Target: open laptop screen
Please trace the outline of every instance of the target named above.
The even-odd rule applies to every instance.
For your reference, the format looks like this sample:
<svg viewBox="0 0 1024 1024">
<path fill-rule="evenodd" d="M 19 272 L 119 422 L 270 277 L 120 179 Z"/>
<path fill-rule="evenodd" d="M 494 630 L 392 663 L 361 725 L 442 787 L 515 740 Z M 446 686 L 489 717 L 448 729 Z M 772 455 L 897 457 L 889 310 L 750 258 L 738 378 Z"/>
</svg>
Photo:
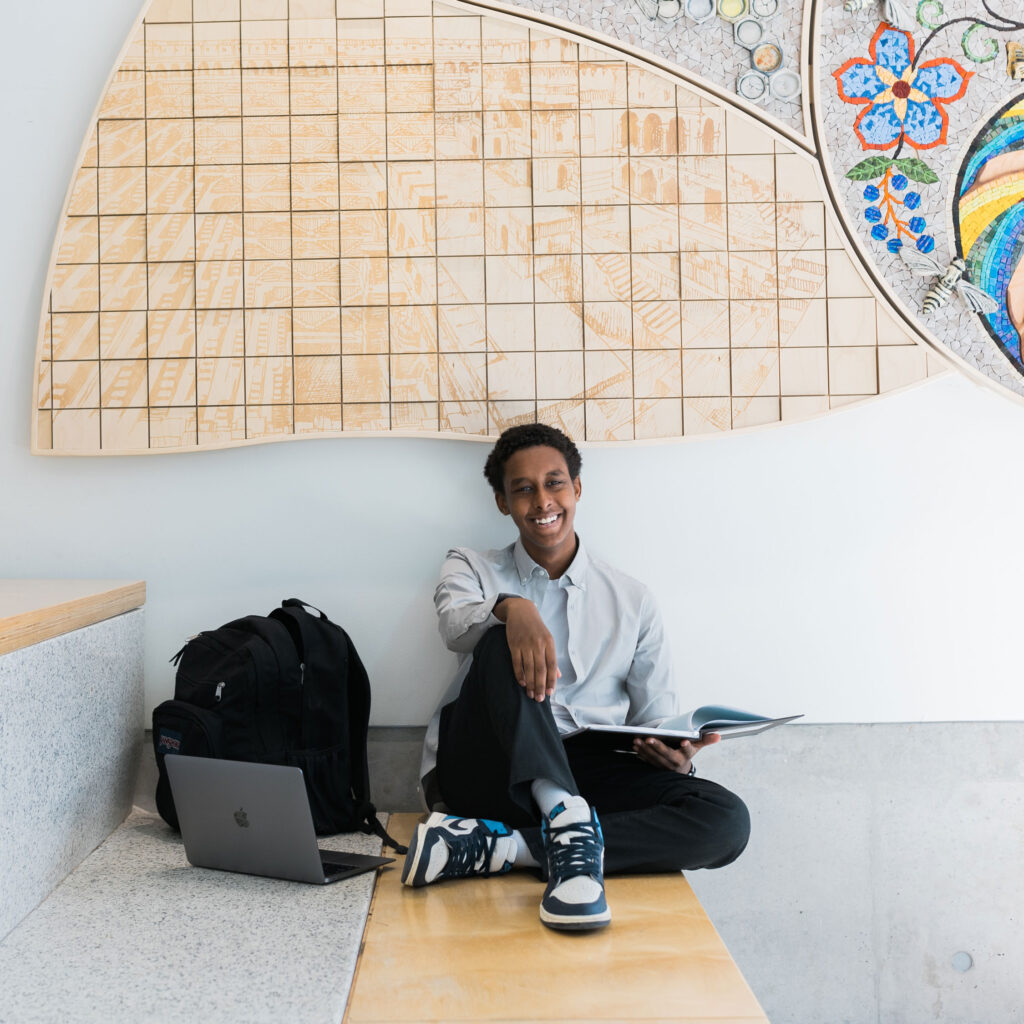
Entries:
<svg viewBox="0 0 1024 1024">
<path fill-rule="evenodd" d="M 318 884 L 336 880 L 394 861 L 389 858 L 334 851 L 324 853 L 330 869 L 325 868 L 317 843 L 302 771 L 296 767 L 167 754 L 166 764 L 187 858 L 192 865 Z"/>
</svg>

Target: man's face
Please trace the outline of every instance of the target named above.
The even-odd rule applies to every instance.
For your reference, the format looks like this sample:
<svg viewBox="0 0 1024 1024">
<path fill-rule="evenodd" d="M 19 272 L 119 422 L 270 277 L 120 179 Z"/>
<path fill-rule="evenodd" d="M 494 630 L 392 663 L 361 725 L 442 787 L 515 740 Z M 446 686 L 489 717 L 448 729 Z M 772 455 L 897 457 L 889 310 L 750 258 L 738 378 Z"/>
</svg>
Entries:
<svg viewBox="0 0 1024 1024">
<path fill-rule="evenodd" d="M 512 517 L 528 552 L 539 562 L 536 553 L 548 559 L 568 555 L 570 559 L 575 550 L 574 518 L 576 505 L 581 493 L 581 479 L 571 479 L 564 456 L 556 449 L 543 445 L 520 449 L 505 464 L 504 493 L 496 495 L 496 502 L 501 512 Z"/>
</svg>

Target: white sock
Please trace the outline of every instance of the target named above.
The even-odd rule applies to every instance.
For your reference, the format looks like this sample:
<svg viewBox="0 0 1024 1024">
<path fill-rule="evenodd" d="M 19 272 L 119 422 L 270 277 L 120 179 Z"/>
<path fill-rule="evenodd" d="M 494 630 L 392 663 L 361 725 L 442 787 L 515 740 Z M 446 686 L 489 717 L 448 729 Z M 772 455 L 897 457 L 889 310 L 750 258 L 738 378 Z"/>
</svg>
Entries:
<svg viewBox="0 0 1024 1024">
<path fill-rule="evenodd" d="M 514 868 L 536 868 L 540 866 L 530 850 L 522 834 L 518 829 L 512 832 L 512 838 L 516 845 L 513 863 Z"/>
<path fill-rule="evenodd" d="M 567 795 L 562 802 L 564 808 L 551 823 L 561 826 L 572 823 L 591 822 L 591 807 L 582 796 Z"/>
<path fill-rule="evenodd" d="M 531 784 L 531 793 L 541 812 L 545 818 L 549 818 L 553 809 L 560 804 L 574 799 L 570 793 L 555 782 L 549 779 L 537 778 Z"/>
</svg>

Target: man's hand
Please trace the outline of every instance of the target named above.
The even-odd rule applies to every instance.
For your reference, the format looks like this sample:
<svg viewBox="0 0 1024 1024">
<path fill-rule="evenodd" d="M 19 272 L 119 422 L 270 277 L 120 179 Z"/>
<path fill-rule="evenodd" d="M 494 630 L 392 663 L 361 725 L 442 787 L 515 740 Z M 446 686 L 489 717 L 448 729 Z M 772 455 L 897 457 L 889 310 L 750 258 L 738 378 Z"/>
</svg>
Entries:
<svg viewBox="0 0 1024 1024">
<path fill-rule="evenodd" d="M 511 597 L 500 602 L 494 609 L 495 616 L 506 623 L 506 633 L 516 679 L 532 700 L 541 701 L 555 692 L 556 679 L 561 675 L 557 665 L 554 640 L 533 602 L 525 598 Z"/>
<path fill-rule="evenodd" d="M 704 747 L 719 742 L 722 737 L 716 733 L 708 733 L 702 739 L 695 741 L 683 740 L 679 748 L 673 748 L 652 737 L 639 737 L 634 740 L 633 749 L 641 759 L 657 767 L 683 774 L 689 773 L 693 757 Z"/>
</svg>

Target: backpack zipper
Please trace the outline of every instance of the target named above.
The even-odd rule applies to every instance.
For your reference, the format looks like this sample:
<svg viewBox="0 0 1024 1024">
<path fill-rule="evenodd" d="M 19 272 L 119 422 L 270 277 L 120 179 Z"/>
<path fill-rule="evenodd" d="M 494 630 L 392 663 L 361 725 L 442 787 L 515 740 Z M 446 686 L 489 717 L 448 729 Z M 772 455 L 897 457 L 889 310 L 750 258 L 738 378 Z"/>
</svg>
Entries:
<svg viewBox="0 0 1024 1024">
<path fill-rule="evenodd" d="M 220 702 L 222 698 L 222 692 L 225 687 L 226 683 L 223 681 L 217 683 L 215 693 L 215 701 Z"/>
<path fill-rule="evenodd" d="M 184 645 L 169 659 L 169 663 L 176 667 L 189 643 L 203 635 L 202 631 L 187 638 Z"/>
</svg>

